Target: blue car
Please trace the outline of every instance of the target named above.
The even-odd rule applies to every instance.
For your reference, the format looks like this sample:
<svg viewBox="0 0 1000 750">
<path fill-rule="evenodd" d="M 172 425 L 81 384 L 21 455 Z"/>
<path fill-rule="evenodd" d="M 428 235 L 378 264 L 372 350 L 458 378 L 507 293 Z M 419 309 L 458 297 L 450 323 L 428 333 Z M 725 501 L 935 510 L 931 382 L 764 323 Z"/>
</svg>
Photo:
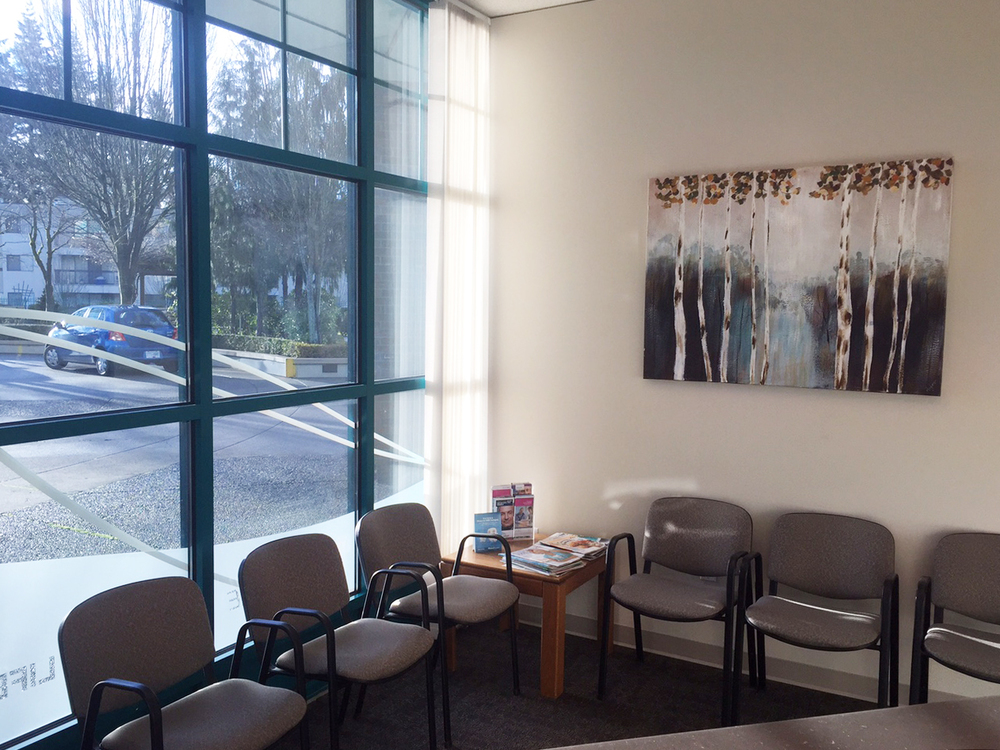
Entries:
<svg viewBox="0 0 1000 750">
<path fill-rule="evenodd" d="M 179 350 L 138 336 L 88 325 L 80 320 L 58 322 L 47 334 L 55 342 L 44 347 L 43 357 L 45 364 L 52 369 L 62 369 L 68 363 L 94 365 L 99 375 L 110 376 L 114 374 L 114 364 L 101 356 L 101 352 L 116 354 L 138 362 L 161 365 L 167 372 L 177 373 L 179 364 Z M 72 313 L 72 317 L 98 320 L 141 331 L 145 331 L 176 339 L 176 329 L 162 311 L 155 308 L 131 305 L 127 306 L 92 306 L 79 309 Z M 56 341 L 71 342 L 92 349 L 93 353 L 84 353 L 60 347 Z"/>
</svg>

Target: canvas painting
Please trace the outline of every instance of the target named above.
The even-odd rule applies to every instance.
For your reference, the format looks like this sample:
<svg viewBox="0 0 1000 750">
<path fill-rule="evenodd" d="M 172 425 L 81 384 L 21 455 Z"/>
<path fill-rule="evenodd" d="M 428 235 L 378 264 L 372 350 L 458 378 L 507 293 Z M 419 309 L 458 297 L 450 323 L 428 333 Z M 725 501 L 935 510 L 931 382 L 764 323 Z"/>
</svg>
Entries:
<svg viewBox="0 0 1000 750">
<path fill-rule="evenodd" d="M 928 395 L 940 395 L 941 387 L 953 162 L 948 158 L 921 159 L 654 178 L 649 182 L 644 347 L 644 378 L 702 381 Z"/>
</svg>

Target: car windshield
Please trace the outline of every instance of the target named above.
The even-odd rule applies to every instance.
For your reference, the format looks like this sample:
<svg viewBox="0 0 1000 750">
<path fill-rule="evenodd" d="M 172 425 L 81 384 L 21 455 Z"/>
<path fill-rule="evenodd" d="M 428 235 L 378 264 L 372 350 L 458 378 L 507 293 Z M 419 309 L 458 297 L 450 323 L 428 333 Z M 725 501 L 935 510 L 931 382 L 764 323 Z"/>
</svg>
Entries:
<svg viewBox="0 0 1000 750">
<path fill-rule="evenodd" d="M 136 328 L 146 329 L 162 327 L 170 324 L 164 315 L 156 310 L 143 309 L 121 310 L 118 315 L 118 322 L 124 325 Z"/>
</svg>

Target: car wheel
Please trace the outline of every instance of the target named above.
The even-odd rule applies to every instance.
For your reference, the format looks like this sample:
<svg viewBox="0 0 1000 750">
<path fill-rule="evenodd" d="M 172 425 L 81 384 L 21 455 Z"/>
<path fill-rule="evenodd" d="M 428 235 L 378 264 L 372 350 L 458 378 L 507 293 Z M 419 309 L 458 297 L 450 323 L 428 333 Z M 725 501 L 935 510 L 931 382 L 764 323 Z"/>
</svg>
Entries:
<svg viewBox="0 0 1000 750">
<path fill-rule="evenodd" d="M 56 370 L 64 368 L 66 365 L 66 361 L 62 359 L 57 349 L 51 346 L 46 346 L 43 352 L 43 359 L 45 364 L 49 367 Z"/>
<path fill-rule="evenodd" d="M 171 374 L 176 374 L 179 369 L 179 363 L 175 360 L 170 361 L 166 361 L 162 363 L 163 369 L 167 372 Z"/>
<path fill-rule="evenodd" d="M 114 364 L 103 358 L 95 358 L 95 364 L 98 375 L 112 377 L 114 373 Z"/>
</svg>

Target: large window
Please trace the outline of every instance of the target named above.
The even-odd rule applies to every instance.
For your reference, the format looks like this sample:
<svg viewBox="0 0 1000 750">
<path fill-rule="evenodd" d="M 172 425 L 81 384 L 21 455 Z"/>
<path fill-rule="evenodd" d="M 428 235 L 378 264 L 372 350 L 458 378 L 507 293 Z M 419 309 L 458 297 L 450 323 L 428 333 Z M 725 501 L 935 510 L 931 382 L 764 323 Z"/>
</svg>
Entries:
<svg viewBox="0 0 1000 750">
<path fill-rule="evenodd" d="M 11 616 L 0 640 L 0 749 L 70 723 L 56 640 L 59 624 L 71 607 L 94 592 L 161 574 L 191 576 L 204 590 L 221 654 L 231 646 L 243 617 L 237 582 L 239 563 L 254 546 L 278 536 L 318 530 L 337 540 L 351 576 L 355 570 L 353 528 L 359 515 L 381 503 L 423 499 L 425 239 L 426 1 L 403 0 L 5 0 L 0 22 L 0 520 L 0 599 Z"/>
</svg>

